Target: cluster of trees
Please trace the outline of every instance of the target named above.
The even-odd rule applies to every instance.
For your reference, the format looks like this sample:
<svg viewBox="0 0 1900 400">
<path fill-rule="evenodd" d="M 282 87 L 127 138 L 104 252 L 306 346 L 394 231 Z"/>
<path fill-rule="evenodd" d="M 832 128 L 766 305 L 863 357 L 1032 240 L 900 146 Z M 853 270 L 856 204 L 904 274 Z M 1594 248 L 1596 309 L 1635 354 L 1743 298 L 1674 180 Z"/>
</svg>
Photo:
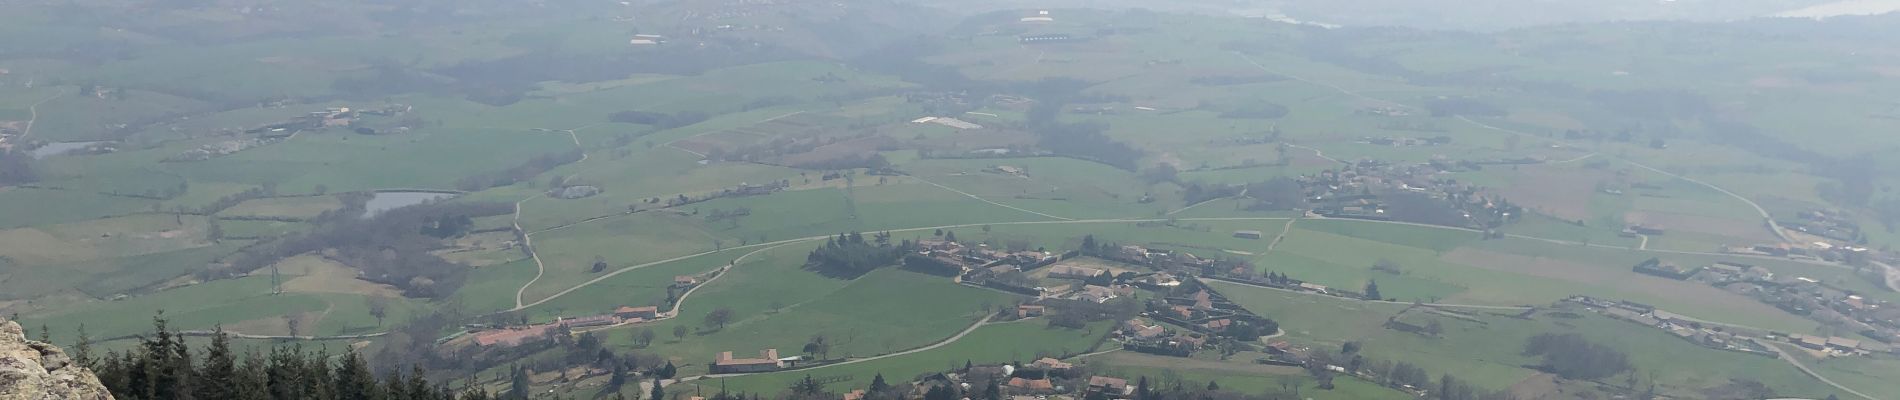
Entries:
<svg viewBox="0 0 1900 400">
<path fill-rule="evenodd" d="M 1037 125 L 1035 120 L 1031 120 L 1031 127 L 1038 135 L 1038 146 L 1055 154 L 1094 161 L 1132 172 L 1138 170 L 1137 162 L 1143 155 L 1142 151 L 1122 142 L 1116 141 L 1104 134 L 1108 127 L 1106 124 L 1094 122 L 1066 123 L 1054 122 L 1051 116 L 1051 120 Z"/>
<path fill-rule="evenodd" d="M 1245 190 L 1248 197 L 1255 199 L 1254 203 L 1248 206 L 1248 210 L 1259 211 L 1273 211 L 1290 210 L 1304 208 L 1308 206 L 1304 193 L 1304 188 L 1295 180 L 1285 177 L 1277 177 L 1266 181 L 1249 184 Z"/>
<path fill-rule="evenodd" d="M 659 129 L 671 129 L 690 125 L 705 121 L 710 116 L 705 113 L 698 111 L 685 111 L 668 114 L 659 112 L 631 110 L 613 113 L 609 116 L 609 120 L 613 122 L 641 124 L 652 126 Z"/>
<path fill-rule="evenodd" d="M 1066 123 L 1058 121 L 1057 117 L 1067 103 L 1085 100 L 1115 100 L 1107 98 L 1087 98 L 1079 93 L 1089 85 L 1085 82 L 1071 79 L 1048 78 L 1028 85 L 1019 89 L 1039 100 L 1025 115 L 1027 128 L 1038 135 L 1038 146 L 1056 154 L 1099 162 L 1121 169 L 1133 172 L 1138 170 L 1137 162 L 1144 155 L 1141 151 L 1125 143 L 1114 140 L 1103 133 L 1109 128 L 1106 124 L 1095 122 Z"/>
<path fill-rule="evenodd" d="M 37 182 L 39 177 L 32 164 L 33 158 L 31 154 L 23 151 L 0 151 L 0 185 L 16 185 Z"/>
<path fill-rule="evenodd" d="M 517 166 L 500 171 L 481 173 L 460 179 L 454 184 L 457 189 L 467 191 L 473 191 L 509 185 L 532 178 L 556 167 L 567 164 L 577 162 L 583 157 L 583 153 L 578 149 L 564 152 L 545 154 L 535 157 Z"/>
<path fill-rule="evenodd" d="M 213 214 L 237 205 L 245 201 L 273 196 L 277 193 L 275 183 L 268 182 L 263 185 L 247 189 L 238 193 L 224 196 L 200 208 L 197 213 L 208 215 Z"/>
<path fill-rule="evenodd" d="M 1463 227 L 1471 225 L 1471 218 L 1455 204 L 1445 200 L 1435 198 L 1428 194 L 1412 192 L 1395 192 L 1384 196 L 1386 214 L 1395 220 L 1415 223 L 1444 226 Z"/>
<path fill-rule="evenodd" d="M 810 267 L 847 276 L 857 276 L 882 267 L 894 265 L 913 245 L 907 240 L 895 245 L 891 242 L 891 235 L 887 232 L 874 233 L 872 240 L 867 241 L 861 233 L 853 232 L 829 238 L 824 246 L 814 250 L 808 255 L 807 264 Z"/>
<path fill-rule="evenodd" d="M 1199 182 L 1194 182 L 1185 185 L 1183 192 L 1183 199 L 1188 204 L 1194 204 L 1209 200 L 1234 196 L 1240 194 L 1244 187 L 1238 185 L 1216 184 L 1203 184 Z"/>
<path fill-rule="evenodd" d="M 405 296 L 435 298 L 447 296 L 460 287 L 468 268 L 449 262 L 429 252 L 443 247 L 442 239 L 466 233 L 474 218 L 512 213 L 512 206 L 504 203 L 458 202 L 417 205 L 385 211 L 374 218 L 360 218 L 346 214 L 319 219 L 317 228 L 309 232 L 287 236 L 274 242 L 250 247 L 227 259 L 231 267 L 220 275 L 236 275 L 266 267 L 285 258 L 327 250 L 326 256 L 362 270 L 362 279 L 391 285 L 403 289 Z"/>
<path fill-rule="evenodd" d="M 1626 354 L 1613 348 L 1588 341 L 1580 335 L 1572 333 L 1563 334 L 1543 333 L 1528 339 L 1523 352 L 1526 356 L 1542 356 L 1543 361 L 1540 368 L 1568 379 L 1593 380 L 1608 377 L 1624 371 L 1631 367 Z"/>
<path fill-rule="evenodd" d="M 477 387 L 454 389 L 430 382 L 419 368 L 407 373 L 378 374 L 372 371 L 365 359 L 353 351 L 334 356 L 324 350 L 306 351 L 300 347 L 270 349 L 268 354 L 253 351 L 240 355 L 231 349 L 227 337 L 219 332 L 204 351 L 193 351 L 182 337 L 168 329 L 163 319 L 157 319 L 151 335 L 141 337 L 137 345 L 123 352 L 113 351 L 95 359 L 84 339 L 77 345 L 73 362 L 92 369 L 113 396 L 120 399 L 223 399 L 250 400 L 280 399 L 357 400 L 482 400 L 497 398 L 525 398 L 525 392 L 496 398 Z"/>
</svg>

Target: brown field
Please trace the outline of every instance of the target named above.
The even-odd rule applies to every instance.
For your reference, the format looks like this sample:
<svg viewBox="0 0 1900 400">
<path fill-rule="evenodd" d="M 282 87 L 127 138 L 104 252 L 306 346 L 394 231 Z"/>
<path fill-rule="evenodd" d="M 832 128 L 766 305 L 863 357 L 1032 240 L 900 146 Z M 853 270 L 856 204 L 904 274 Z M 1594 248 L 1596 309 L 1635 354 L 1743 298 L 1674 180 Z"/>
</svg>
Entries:
<svg viewBox="0 0 1900 400">
<path fill-rule="evenodd" d="M 1767 242 L 1777 240 L 1759 221 L 1729 219 L 1716 217 L 1648 211 L 1632 211 L 1625 214 L 1624 219 L 1626 223 L 1654 225 L 1662 227 L 1667 230 L 1678 230 Z"/>
<path fill-rule="evenodd" d="M 279 271 L 285 274 L 300 275 L 283 283 L 283 289 L 288 292 L 356 294 L 370 296 L 400 297 L 400 292 L 389 286 L 356 279 L 357 272 L 353 269 L 322 257 L 311 255 L 302 255 L 281 261 L 278 265 Z"/>
<path fill-rule="evenodd" d="M 1596 184 L 1613 179 L 1609 172 L 1541 165 L 1520 167 L 1512 184 L 1502 188 L 1490 189 L 1513 202 L 1540 213 L 1567 220 L 1590 219 L 1590 199 L 1595 193 Z"/>
<path fill-rule="evenodd" d="M 1490 270 L 1589 284 L 1603 284 L 1612 282 L 1634 273 L 1625 271 L 1571 261 L 1494 252 L 1464 248 L 1460 248 L 1447 253 L 1441 257 L 1444 261 Z"/>
</svg>

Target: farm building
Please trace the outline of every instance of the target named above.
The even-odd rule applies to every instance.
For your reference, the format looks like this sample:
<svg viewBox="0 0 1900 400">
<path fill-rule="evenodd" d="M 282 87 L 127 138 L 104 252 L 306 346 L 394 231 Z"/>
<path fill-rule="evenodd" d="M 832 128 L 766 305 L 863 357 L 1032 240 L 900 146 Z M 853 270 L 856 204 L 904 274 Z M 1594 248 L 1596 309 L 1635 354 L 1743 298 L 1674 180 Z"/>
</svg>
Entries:
<svg viewBox="0 0 1900 400">
<path fill-rule="evenodd" d="M 1055 20 L 1050 16 L 1050 12 L 1046 10 L 1041 10 L 1037 15 L 1021 18 L 1019 22 L 1052 22 Z"/>
<path fill-rule="evenodd" d="M 731 351 L 722 352 L 717 355 L 710 368 L 712 373 L 734 373 L 774 371 L 782 368 L 783 364 L 776 349 L 766 349 L 760 352 L 760 358 L 734 358 Z"/>
<path fill-rule="evenodd" d="M 1046 311 L 1046 307 L 1041 305 L 1032 305 L 1026 304 L 1024 305 L 1019 305 L 1017 309 L 1017 314 L 1019 318 L 1027 318 L 1045 315 Z"/>
<path fill-rule="evenodd" d="M 1262 238 L 1262 232 L 1257 230 L 1241 230 L 1233 232 L 1233 237 L 1247 239 L 1253 239 L 1257 240 Z"/>
<path fill-rule="evenodd" d="M 976 129 L 982 129 L 982 125 L 973 123 L 950 117 L 923 117 L 912 120 L 911 122 L 920 124 L 927 123 L 931 123 L 950 127 L 963 130 Z"/>
<path fill-rule="evenodd" d="M 620 318 L 614 315 L 610 314 L 608 315 L 598 315 L 560 319 L 559 324 L 570 328 L 612 325 L 620 322 Z"/>
<path fill-rule="evenodd" d="M 1130 388 L 1125 379 L 1119 378 L 1100 376 L 1091 376 L 1088 382 L 1088 391 L 1092 393 L 1097 393 L 1111 397 L 1124 396 L 1128 394 Z"/>
<path fill-rule="evenodd" d="M 615 310 L 614 316 L 625 319 L 632 319 L 636 318 L 647 319 L 653 319 L 657 317 L 657 306 L 632 307 L 622 306 Z"/>
</svg>

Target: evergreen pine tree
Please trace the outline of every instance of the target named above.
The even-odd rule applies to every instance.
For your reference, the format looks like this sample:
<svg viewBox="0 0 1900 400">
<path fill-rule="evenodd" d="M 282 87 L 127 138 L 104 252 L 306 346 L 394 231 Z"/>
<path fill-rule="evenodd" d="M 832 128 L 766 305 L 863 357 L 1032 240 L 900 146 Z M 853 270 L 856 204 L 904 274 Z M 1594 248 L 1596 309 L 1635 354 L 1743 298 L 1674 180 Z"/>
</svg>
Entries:
<svg viewBox="0 0 1900 400">
<path fill-rule="evenodd" d="M 880 372 L 875 375 L 868 389 L 871 392 L 881 392 L 889 389 L 890 386 Z"/>
<path fill-rule="evenodd" d="M 510 390 L 504 398 L 521 400 L 528 398 L 528 395 L 531 390 L 531 382 L 526 368 L 517 366 L 512 368 L 510 386 Z"/>
<path fill-rule="evenodd" d="M 298 398 L 303 389 L 302 361 L 300 357 L 301 347 L 297 346 L 295 350 L 281 347 L 272 349 L 265 372 L 267 394 L 271 399 L 285 399 Z"/>
<path fill-rule="evenodd" d="M 238 372 L 236 360 L 230 350 L 228 338 L 219 326 L 204 357 L 203 366 L 197 370 L 193 382 L 192 395 L 198 399 L 236 399 L 239 387 L 237 379 Z"/>
<path fill-rule="evenodd" d="M 99 369 L 98 360 L 95 360 L 91 350 L 91 339 L 85 328 L 83 323 L 77 329 L 77 341 L 74 345 L 73 360 L 77 365 L 96 370 Z"/>
<path fill-rule="evenodd" d="M 238 395 L 237 400 L 267 400 L 271 399 L 267 382 L 266 372 L 269 367 L 263 354 L 254 351 L 250 351 L 245 354 L 243 364 L 238 367 L 234 380 L 237 386 L 236 391 Z"/>
<path fill-rule="evenodd" d="M 661 379 L 656 377 L 651 388 L 649 400 L 665 400 L 665 393 L 663 388 Z"/>
<path fill-rule="evenodd" d="M 424 372 L 420 366 L 412 365 L 412 369 L 407 378 L 406 386 L 408 387 L 408 391 L 413 395 L 415 400 L 424 400 L 430 397 L 439 396 L 450 396 L 453 394 L 447 390 L 432 386 L 428 381 Z"/>
</svg>

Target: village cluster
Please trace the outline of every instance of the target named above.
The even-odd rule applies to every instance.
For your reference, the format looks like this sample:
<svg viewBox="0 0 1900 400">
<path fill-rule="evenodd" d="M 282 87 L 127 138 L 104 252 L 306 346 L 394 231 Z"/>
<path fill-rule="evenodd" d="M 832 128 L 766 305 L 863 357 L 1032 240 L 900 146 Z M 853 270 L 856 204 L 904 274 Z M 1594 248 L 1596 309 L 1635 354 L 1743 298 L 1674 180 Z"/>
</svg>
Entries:
<svg viewBox="0 0 1900 400">
<path fill-rule="evenodd" d="M 1524 214 L 1521 208 L 1485 191 L 1483 187 L 1445 177 L 1444 173 L 1481 168 L 1473 163 L 1434 160 L 1430 162 L 1404 165 L 1377 161 L 1358 161 L 1337 170 L 1329 170 L 1296 178 L 1313 213 L 1327 217 L 1378 220 L 1397 220 L 1476 229 L 1495 228 Z M 1399 215 L 1391 203 L 1395 201 L 1420 201 L 1405 198 L 1409 192 L 1438 203 L 1420 207 L 1401 207 L 1407 210 L 1445 208 L 1448 212 Z"/>
<path fill-rule="evenodd" d="M 1779 276 L 1762 267 L 1730 262 L 1717 262 L 1702 266 L 1686 267 L 1653 258 L 1633 266 L 1635 272 L 1672 279 L 1700 282 L 1752 298 L 1791 313 L 1809 318 L 1844 334 L 1853 333 L 1878 340 L 1860 341 L 1845 339 L 1832 339 L 1820 341 L 1838 343 L 1854 342 L 1850 347 L 1873 353 L 1891 353 L 1890 343 L 1900 339 L 1900 308 L 1893 303 L 1864 297 L 1826 282 L 1802 276 Z M 1797 335 L 1773 335 L 1793 338 Z"/>
</svg>

